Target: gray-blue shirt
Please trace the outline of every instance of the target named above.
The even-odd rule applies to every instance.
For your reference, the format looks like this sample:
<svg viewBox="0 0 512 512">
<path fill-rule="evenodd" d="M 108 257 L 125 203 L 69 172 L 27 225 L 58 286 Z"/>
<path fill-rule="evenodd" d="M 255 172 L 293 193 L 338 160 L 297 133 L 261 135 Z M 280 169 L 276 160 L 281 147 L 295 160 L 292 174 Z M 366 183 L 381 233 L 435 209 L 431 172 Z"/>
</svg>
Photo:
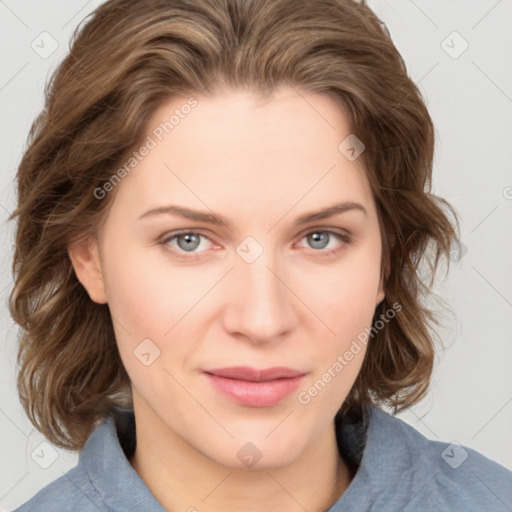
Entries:
<svg viewBox="0 0 512 512">
<path fill-rule="evenodd" d="M 366 406 L 361 417 L 345 417 L 342 422 L 337 416 L 335 422 L 338 447 L 344 459 L 353 469 L 355 475 L 346 491 L 326 512 L 431 512 L 470 512 L 512 512 L 512 472 L 474 450 L 458 444 L 430 440 L 403 421 L 374 406 Z M 78 464 L 56 480 L 47 485 L 14 512 L 61 512 L 65 511 L 82 512 L 108 511 L 113 512 L 164 512 L 163 508 L 130 464 L 129 459 L 135 448 L 135 425 L 133 413 L 122 412 L 108 417 L 92 433 L 80 454 Z"/>
</svg>

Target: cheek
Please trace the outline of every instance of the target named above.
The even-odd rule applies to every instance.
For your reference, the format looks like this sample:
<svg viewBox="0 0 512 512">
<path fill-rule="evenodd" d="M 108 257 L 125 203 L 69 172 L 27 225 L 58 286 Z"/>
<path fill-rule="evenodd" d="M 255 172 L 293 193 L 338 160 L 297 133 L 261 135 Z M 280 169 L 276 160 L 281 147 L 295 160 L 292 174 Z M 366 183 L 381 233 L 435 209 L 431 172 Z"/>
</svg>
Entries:
<svg viewBox="0 0 512 512">
<path fill-rule="evenodd" d="M 299 280 L 298 295 L 304 297 L 304 301 L 315 315 L 320 326 L 326 331 L 326 335 L 339 343 L 343 343 L 357 335 L 359 331 L 370 325 L 375 311 L 378 287 L 380 278 L 380 264 L 375 254 L 360 251 L 352 254 L 338 265 L 323 268 L 314 275 L 304 273 Z"/>
<path fill-rule="evenodd" d="M 166 264 L 164 250 L 157 246 L 145 247 L 129 246 L 121 236 L 118 240 L 114 240 L 106 247 L 105 268 L 105 282 L 111 313 L 128 331 L 144 337 L 162 338 L 186 313 L 200 297 L 205 292 L 199 284 L 205 282 L 204 289 L 209 280 L 202 280 L 197 270 L 172 269 L 170 265 Z"/>
<path fill-rule="evenodd" d="M 149 391 L 157 386 L 157 381 L 162 378 L 164 383 L 170 378 L 163 368 L 172 371 L 174 361 L 186 365 L 196 347 L 192 340 L 201 337 L 201 323 L 191 323 L 197 314 L 202 314 L 209 303 L 205 295 L 219 277 L 211 274 L 211 270 L 201 270 L 197 267 L 173 268 L 166 263 L 165 255 L 160 255 L 160 248 L 156 247 L 147 248 L 129 247 L 122 239 L 118 241 L 112 238 L 105 255 L 105 283 L 119 351 L 125 367 L 135 385 Z"/>
<path fill-rule="evenodd" d="M 316 313 L 312 330 L 312 338 L 316 339 L 312 354 L 316 362 L 313 374 L 305 387 L 301 388 L 303 392 L 301 404 L 312 404 L 304 410 L 311 414 L 317 408 L 328 410 L 329 414 L 334 414 L 348 394 L 360 371 L 366 353 L 368 340 L 367 333 L 372 324 L 380 275 L 379 252 L 361 251 L 347 259 L 340 265 L 318 274 L 314 282 L 310 277 L 303 277 L 304 286 L 315 282 L 317 286 L 309 288 L 307 305 Z"/>
<path fill-rule="evenodd" d="M 375 308 L 375 299 L 378 280 L 369 272 L 354 272 L 340 273 L 337 278 L 320 283 L 316 292 L 309 295 L 308 299 L 311 299 L 311 309 L 317 311 L 320 322 L 317 318 L 312 337 L 317 342 L 311 348 L 311 360 L 315 361 L 314 370 L 311 376 L 301 389 L 297 399 L 303 408 L 303 413 L 313 417 L 321 412 L 326 417 L 332 417 L 342 404 L 359 374 L 366 353 L 368 338 L 366 334 L 371 325 Z"/>
</svg>

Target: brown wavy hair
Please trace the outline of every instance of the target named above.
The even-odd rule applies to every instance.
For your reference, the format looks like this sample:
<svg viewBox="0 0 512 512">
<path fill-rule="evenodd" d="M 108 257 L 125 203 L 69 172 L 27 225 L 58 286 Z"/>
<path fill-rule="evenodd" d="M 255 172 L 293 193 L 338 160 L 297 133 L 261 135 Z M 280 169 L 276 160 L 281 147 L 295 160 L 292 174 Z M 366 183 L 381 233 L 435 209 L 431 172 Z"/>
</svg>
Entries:
<svg viewBox="0 0 512 512">
<path fill-rule="evenodd" d="M 69 53 L 45 84 L 45 107 L 31 125 L 26 147 L 17 172 L 17 205 L 9 220 L 17 218 L 13 265 L 14 285 L 9 298 L 9 311 L 19 327 L 18 390 L 22 405 L 34 426 L 57 446 L 79 451 L 95 426 L 114 407 L 131 408 L 130 381 L 119 355 L 108 305 L 93 302 L 75 275 L 68 253 L 70 245 L 96 233 L 116 195 L 114 191 L 101 200 L 93 192 L 104 184 L 145 136 L 149 118 L 160 105 L 175 95 L 211 95 L 224 88 L 246 88 L 268 95 L 278 86 L 287 85 L 299 90 L 329 95 L 349 116 L 351 130 L 366 146 L 361 156 L 376 202 L 382 236 L 382 265 L 386 299 L 376 307 L 374 323 L 397 302 L 403 309 L 371 339 L 361 370 L 339 414 L 359 408 L 364 404 L 389 404 L 397 413 L 420 401 L 428 391 L 434 360 L 436 314 L 424 304 L 423 297 L 431 297 L 434 275 L 443 256 L 447 259 L 458 234 L 458 216 L 450 204 L 430 192 L 435 136 L 434 126 L 420 92 L 407 73 L 406 66 L 384 25 L 364 3 L 347 0 L 108 0 L 83 20 L 72 35 Z M 426 262 L 428 281 L 419 274 Z"/>
</svg>

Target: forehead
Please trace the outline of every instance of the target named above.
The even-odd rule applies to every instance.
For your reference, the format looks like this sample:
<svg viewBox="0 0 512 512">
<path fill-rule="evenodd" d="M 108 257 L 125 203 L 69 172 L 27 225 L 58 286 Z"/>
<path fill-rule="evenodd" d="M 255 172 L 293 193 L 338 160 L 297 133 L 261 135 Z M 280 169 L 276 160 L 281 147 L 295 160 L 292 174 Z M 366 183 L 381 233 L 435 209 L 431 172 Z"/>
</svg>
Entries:
<svg viewBox="0 0 512 512">
<path fill-rule="evenodd" d="M 188 153 L 187 158 L 193 158 L 194 154 L 208 150 L 211 157 L 214 152 L 227 159 L 226 151 L 239 156 L 243 149 L 261 158 L 273 152 L 294 152 L 312 159 L 321 159 L 326 150 L 336 154 L 340 140 L 350 134 L 349 122 L 342 106 L 326 95 L 281 86 L 270 95 L 264 95 L 248 90 L 223 90 L 212 96 L 176 97 L 168 100 L 155 111 L 146 128 L 147 135 L 156 139 L 157 144 L 168 142 L 168 148 L 175 153 Z M 188 152 L 191 148 L 195 149 L 194 153 Z"/>
<path fill-rule="evenodd" d="M 124 187 L 131 203 L 140 209 L 157 206 L 162 202 L 179 199 L 192 207 L 215 206 L 241 210 L 262 211 L 269 207 L 275 214 L 300 202 L 304 209 L 315 209 L 320 201 L 325 205 L 343 201 L 371 202 L 371 194 L 364 170 L 359 160 L 349 160 L 340 149 L 340 143 L 350 135 L 350 126 L 342 108 L 329 96 L 284 87 L 265 98 L 253 92 L 245 90 L 225 90 L 213 96 L 180 96 L 168 100 L 156 110 L 147 125 L 145 141 L 151 140 L 151 149 L 135 168 Z"/>
</svg>

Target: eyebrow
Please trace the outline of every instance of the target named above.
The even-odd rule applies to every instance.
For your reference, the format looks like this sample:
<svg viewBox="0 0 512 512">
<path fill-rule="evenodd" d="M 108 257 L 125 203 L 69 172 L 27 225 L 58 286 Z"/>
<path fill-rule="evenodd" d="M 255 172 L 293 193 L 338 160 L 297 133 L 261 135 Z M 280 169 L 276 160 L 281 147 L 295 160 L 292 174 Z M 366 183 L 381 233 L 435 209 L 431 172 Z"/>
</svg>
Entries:
<svg viewBox="0 0 512 512">
<path fill-rule="evenodd" d="M 194 221 L 207 223 L 215 225 L 224 226 L 230 229 L 231 223 L 221 216 L 214 213 L 210 213 L 175 205 L 169 205 L 154 208 L 146 212 L 138 218 L 141 219 L 153 216 L 164 215 L 173 215 L 185 218 Z M 361 211 L 366 217 L 368 214 L 366 208 L 359 203 L 353 202 L 341 202 L 320 210 L 309 212 L 300 216 L 296 220 L 296 224 L 301 225 L 312 222 L 325 219 L 350 211 Z"/>
</svg>

